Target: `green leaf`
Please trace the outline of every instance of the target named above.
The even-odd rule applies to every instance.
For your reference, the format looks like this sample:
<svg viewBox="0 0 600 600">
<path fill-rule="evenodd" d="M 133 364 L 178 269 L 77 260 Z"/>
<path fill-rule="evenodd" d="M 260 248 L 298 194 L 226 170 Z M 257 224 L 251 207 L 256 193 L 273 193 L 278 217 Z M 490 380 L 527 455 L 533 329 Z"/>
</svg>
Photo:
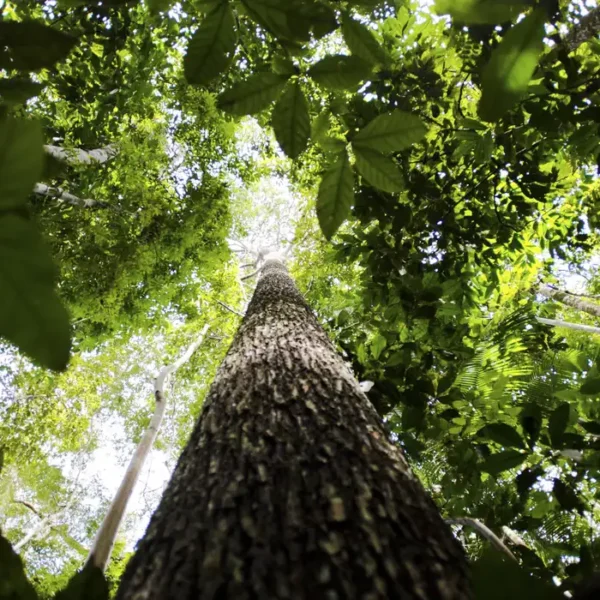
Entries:
<svg viewBox="0 0 600 600">
<path fill-rule="evenodd" d="M 488 549 L 472 564 L 471 571 L 472 587 L 475 600 L 564 600 L 564 596 L 558 588 L 549 583 L 531 575 L 526 571 L 515 561 L 494 550 Z"/>
<path fill-rule="evenodd" d="M 529 82 L 535 71 L 541 55 L 544 49 L 544 41 L 546 13 L 545 9 L 539 7 L 513 27 L 505 34 L 500 43 L 494 50 L 491 57 L 482 74 L 482 96 L 478 108 L 479 116 L 485 121 L 496 121 L 518 101 L 523 97 L 527 90 Z"/>
<path fill-rule="evenodd" d="M 298 80 L 288 84 L 275 105 L 272 116 L 272 124 L 277 141 L 287 156 L 294 159 L 306 148 L 310 135 L 310 121 L 308 105 Z"/>
<path fill-rule="evenodd" d="M 511 20 L 519 15 L 524 10 L 528 8 L 528 0 L 435 0 L 435 9 L 438 14 L 448 14 L 455 20 L 459 22 L 471 24 L 490 24 L 503 23 Z"/>
<path fill-rule="evenodd" d="M 581 513 L 585 510 L 585 505 L 575 490 L 571 486 L 566 484 L 558 478 L 554 479 L 553 493 L 561 507 L 567 511 L 576 510 Z"/>
<path fill-rule="evenodd" d="M 285 40 L 293 40 L 308 41 L 310 38 L 310 20 L 303 15 L 301 11 L 301 6 L 295 0 L 242 0 L 242 3 L 250 17 L 265 29 L 271 33 L 276 37 Z"/>
<path fill-rule="evenodd" d="M 0 296 L 0 335 L 15 344 L 21 350 L 44 366 L 56 370 L 64 370 L 68 362 L 71 344 L 69 320 L 68 315 L 53 288 L 57 273 L 47 248 L 32 222 L 10 213 L 0 217 L 0 288 L 3 292 Z"/>
<path fill-rule="evenodd" d="M 568 425 L 570 414 L 570 405 L 567 403 L 563 403 L 553 411 L 549 418 L 549 434 L 553 447 L 560 447 L 561 443 L 561 439 Z"/>
<path fill-rule="evenodd" d="M 509 425 L 504 423 L 495 423 L 487 425 L 478 431 L 478 435 L 485 437 L 503 446 L 521 448 L 526 448 L 525 443 L 517 431 Z"/>
<path fill-rule="evenodd" d="M 23 104 L 29 99 L 38 95 L 45 86 L 44 84 L 34 82 L 28 79 L 18 78 L 4 79 L 0 80 L 0 96 L 2 103 L 6 104 L 10 106 Z"/>
<path fill-rule="evenodd" d="M 59 61 L 64 60 L 77 42 L 77 38 L 47 26 L 39 22 L 28 20 L 23 22 L 9 21 L 0 21 L 0 48 L 5 47 L 5 51 L 0 50 L 0 68 L 35 71 L 45 68 L 49 68 Z"/>
<path fill-rule="evenodd" d="M 44 162 L 43 139 L 41 125 L 36 121 L 7 118 L 0 122 L 0 210 L 10 210 L 22 207 L 42 173 Z"/>
<path fill-rule="evenodd" d="M 371 353 L 373 358 L 377 360 L 387 345 L 387 341 L 385 337 L 378 333 L 374 338 L 371 343 Z"/>
<path fill-rule="evenodd" d="M 354 196 L 354 180 L 347 152 L 344 151 L 324 174 L 320 185 L 317 200 L 317 215 L 321 229 L 326 238 L 329 240 L 349 215 Z"/>
<path fill-rule="evenodd" d="M 308 71 L 308 75 L 321 85 L 327 88 L 334 89 L 346 89 L 351 90 L 356 88 L 361 82 L 369 77 L 371 73 L 371 67 L 368 62 L 356 56 L 332 55 L 324 58 L 311 67 Z"/>
<path fill-rule="evenodd" d="M 78 571 L 69 581 L 64 589 L 60 591 L 54 596 L 54 600 L 108 600 L 109 596 L 109 591 L 108 584 L 102 570 L 88 562 L 81 571 Z"/>
<path fill-rule="evenodd" d="M 585 422 L 581 421 L 580 424 L 587 432 L 592 434 L 593 435 L 600 436 L 600 422 L 596 421 L 591 421 Z"/>
<path fill-rule="evenodd" d="M 396 193 L 401 191 L 404 187 L 404 180 L 403 175 L 397 165 L 393 160 L 374 150 L 367 148 L 356 147 L 353 145 L 357 168 L 360 173 L 371 185 L 388 193 Z"/>
<path fill-rule="evenodd" d="M 274 72 L 281 75 L 290 75 L 288 76 L 295 75 L 296 69 L 292 61 L 286 57 L 283 57 L 277 54 L 273 59 L 272 64 Z"/>
<path fill-rule="evenodd" d="M 502 451 L 491 455 L 486 458 L 481 468 L 482 471 L 495 475 L 518 466 L 527 458 L 526 454 L 513 450 Z"/>
<path fill-rule="evenodd" d="M 369 148 L 384 153 L 402 150 L 419 141 L 426 135 L 427 129 L 420 118 L 412 114 L 400 110 L 396 110 L 390 113 L 379 115 L 358 132 L 353 141 L 353 148 Z"/>
<path fill-rule="evenodd" d="M 233 13 L 228 3 L 221 3 L 214 10 L 205 17 L 190 41 L 183 63 L 186 80 L 192 84 L 206 84 L 227 70 L 233 58 L 236 42 L 236 36 Z"/>
<path fill-rule="evenodd" d="M 161 12 L 167 12 L 171 7 L 174 3 L 174 0 L 147 0 L 147 2 L 149 9 L 152 14 L 157 14 Z"/>
<path fill-rule="evenodd" d="M 0 600 L 37 600 L 37 595 L 32 585 L 27 579 L 21 559 L 12 548 L 11 544 L 5 538 L 0 535 Z"/>
<path fill-rule="evenodd" d="M 600 394 L 600 377 L 596 377 L 594 378 L 590 378 L 585 380 L 581 386 L 579 390 L 580 393 L 586 395 L 595 395 Z"/>
<path fill-rule="evenodd" d="M 363 24 L 353 19 L 346 13 L 343 16 L 341 31 L 345 41 L 352 54 L 357 56 L 370 63 L 377 64 L 386 62 L 387 58 L 386 53 L 377 40 L 374 34 Z"/>
<path fill-rule="evenodd" d="M 223 110 L 234 115 L 248 115 L 255 114 L 265 109 L 277 98 L 289 78 L 288 76 L 262 72 L 254 74 L 250 78 L 243 82 L 236 84 L 231 88 L 222 93 L 218 98 L 218 106 Z"/>
</svg>

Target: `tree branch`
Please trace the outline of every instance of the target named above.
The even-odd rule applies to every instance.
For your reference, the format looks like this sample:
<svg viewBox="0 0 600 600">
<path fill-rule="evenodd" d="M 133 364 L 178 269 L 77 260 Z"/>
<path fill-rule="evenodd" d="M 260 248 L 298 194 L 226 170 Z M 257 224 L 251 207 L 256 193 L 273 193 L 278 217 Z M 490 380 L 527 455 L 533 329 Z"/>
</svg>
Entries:
<svg viewBox="0 0 600 600">
<path fill-rule="evenodd" d="M 517 561 L 516 557 L 506 545 L 483 523 L 476 519 L 468 517 L 461 517 L 463 518 L 445 519 L 446 523 L 453 525 L 459 525 L 472 527 L 474 529 L 483 537 L 491 543 L 493 547 L 510 557 L 512 560 Z"/>
<path fill-rule="evenodd" d="M 582 331 L 589 333 L 596 334 L 600 335 L 600 328 L 598 327 L 591 326 L 562 321 L 560 320 L 549 319 L 540 317 L 536 317 L 537 321 L 543 324 L 558 327 L 563 327 L 568 328 L 573 330 Z"/>
<path fill-rule="evenodd" d="M 204 339 L 210 327 L 207 323 L 196 338 L 179 358 L 171 364 L 162 367 L 154 382 L 155 408 L 152 418 L 143 436 L 136 449 L 113 501 L 98 531 L 87 560 L 103 570 L 105 569 L 111 554 L 118 531 L 128 503 L 138 479 L 142 468 L 154 442 L 165 412 L 164 387 L 167 377 L 188 361 Z"/>
<path fill-rule="evenodd" d="M 109 204 L 104 202 L 98 201 L 91 199 L 82 199 L 66 191 L 59 187 L 52 187 L 42 183 L 36 183 L 33 192 L 38 195 L 53 198 L 62 202 L 75 206 L 80 206 L 86 208 L 90 208 L 94 207 L 99 208 L 104 208 L 109 206 Z"/>
<path fill-rule="evenodd" d="M 118 147 L 112 143 L 104 147 L 90 150 L 88 151 L 76 148 L 70 149 L 52 145 L 44 145 L 45 152 L 57 160 L 72 166 L 95 164 L 101 164 L 106 162 L 117 155 L 119 151 Z"/>
<path fill-rule="evenodd" d="M 245 315 L 224 303 L 218 300 L 216 300 L 217 303 L 224 308 L 230 312 L 234 314 L 243 318 L 244 316 Z"/>
</svg>

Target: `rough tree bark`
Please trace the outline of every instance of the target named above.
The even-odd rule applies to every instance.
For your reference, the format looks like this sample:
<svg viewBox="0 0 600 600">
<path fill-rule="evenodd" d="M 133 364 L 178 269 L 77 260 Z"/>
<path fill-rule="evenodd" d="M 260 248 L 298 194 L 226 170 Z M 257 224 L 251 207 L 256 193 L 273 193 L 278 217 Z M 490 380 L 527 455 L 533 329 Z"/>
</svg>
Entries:
<svg viewBox="0 0 600 600">
<path fill-rule="evenodd" d="M 377 414 L 311 312 L 280 261 L 266 261 L 249 309 L 217 374 L 196 427 L 134 557 L 129 564 L 117 594 L 118 600 L 345 599 L 460 600 L 471 598 L 465 559 L 461 548 L 431 500 L 411 472 L 398 446 L 390 442 Z"/>
<path fill-rule="evenodd" d="M 568 293 L 546 285 L 542 285 L 538 287 L 539 293 L 546 297 L 557 301 L 569 306 L 597 317 L 600 317 L 600 305 L 594 303 Z"/>
</svg>

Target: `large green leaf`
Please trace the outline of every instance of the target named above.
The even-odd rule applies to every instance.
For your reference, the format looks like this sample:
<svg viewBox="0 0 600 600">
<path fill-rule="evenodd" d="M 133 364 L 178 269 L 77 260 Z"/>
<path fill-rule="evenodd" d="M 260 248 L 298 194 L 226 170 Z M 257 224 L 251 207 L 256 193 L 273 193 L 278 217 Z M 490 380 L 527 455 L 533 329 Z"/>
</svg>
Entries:
<svg viewBox="0 0 600 600">
<path fill-rule="evenodd" d="M 362 148 L 353 146 L 356 162 L 356 166 L 361 175 L 373 186 L 386 192 L 391 193 L 396 193 L 402 190 L 404 186 L 404 179 L 401 171 L 393 160 L 376 151 L 369 148 Z"/>
<path fill-rule="evenodd" d="M 54 284 L 57 273 L 47 248 L 32 222 L 16 215 L 8 213 L 0 217 L 0 288 L 3 292 L 0 296 L 0 335 L 15 344 L 24 352 L 44 366 L 57 370 L 63 370 L 68 363 L 71 341 L 68 315 L 54 289 Z"/>
<path fill-rule="evenodd" d="M 474 24 L 490 24 L 501 23 L 512 20 L 528 7 L 529 0 L 435 0 L 435 9 L 438 14 L 450 14 L 454 20 L 465 23 Z"/>
<path fill-rule="evenodd" d="M 308 41 L 310 37 L 310 31 L 311 23 L 309 18 L 303 13 L 301 4 L 296 0 L 242 0 L 243 5 L 250 17 L 275 36 L 284 40 L 293 40 Z"/>
<path fill-rule="evenodd" d="M 26 577 L 22 561 L 6 539 L 0 535 L 0 600 L 37 600 L 37 595 L 32 585 Z"/>
<path fill-rule="evenodd" d="M 471 569 L 472 585 L 475 600 L 559 600 L 564 599 L 562 592 L 550 583 L 546 582 L 531 575 L 516 562 L 494 550 L 486 550 L 483 555 L 474 562 Z"/>
<path fill-rule="evenodd" d="M 354 180 L 347 152 L 343 151 L 338 157 L 335 163 L 329 167 L 323 176 L 319 189 L 317 200 L 317 215 L 321 229 L 326 238 L 330 239 L 344 221 L 348 217 L 354 196 Z"/>
<path fill-rule="evenodd" d="M 20 22 L 12 21 L 0 21 L 0 48 L 5 47 L 0 52 L 0 68 L 29 70 L 36 71 L 45 68 L 49 68 L 66 57 L 77 42 L 77 38 L 38 22 L 29 20 Z"/>
<path fill-rule="evenodd" d="M 567 403 L 563 403 L 551 413 L 549 420 L 549 431 L 550 437 L 553 447 L 561 447 L 561 439 L 566 429 L 569 422 L 570 412 L 570 405 Z"/>
<path fill-rule="evenodd" d="M 54 600 L 108 600 L 109 596 L 109 589 L 103 570 L 89 562 L 81 570 L 71 577 L 66 587 L 55 595 Z"/>
<path fill-rule="evenodd" d="M 194 84 L 205 84 L 227 70 L 235 53 L 236 35 L 233 16 L 229 3 L 221 3 L 214 10 L 205 17 L 190 41 L 183 63 L 185 76 L 188 82 Z"/>
<path fill-rule="evenodd" d="M 505 423 L 494 423 L 487 425 L 478 431 L 478 435 L 485 437 L 505 447 L 510 447 L 525 448 L 525 443 L 519 433 L 511 426 Z"/>
<path fill-rule="evenodd" d="M 289 75 L 280 75 L 273 73 L 256 73 L 244 82 L 236 84 L 231 88 L 222 93 L 218 98 L 218 106 L 225 111 L 234 115 L 246 115 L 255 114 L 267 108 L 279 95 L 289 78 Z"/>
<path fill-rule="evenodd" d="M 324 87 L 332 89 L 346 89 L 351 90 L 356 88 L 359 84 L 370 76 L 371 72 L 371 65 L 360 57 L 354 56 L 336 55 L 332 55 L 324 58 L 311 67 L 307 74 Z"/>
<path fill-rule="evenodd" d="M 4 79 L 0 80 L 0 101 L 5 104 L 12 105 L 23 104 L 29 99 L 38 95 L 45 86 L 40 83 L 34 82 L 28 79 L 20 78 L 13 78 L 9 79 Z"/>
<path fill-rule="evenodd" d="M 562 508 L 567 511 L 576 510 L 581 513 L 586 509 L 585 504 L 579 496 L 573 486 L 564 482 L 557 478 L 554 478 L 553 493 Z"/>
<path fill-rule="evenodd" d="M 481 468 L 485 472 L 496 475 L 504 471 L 519 466 L 527 458 L 526 454 L 513 450 L 508 450 L 493 454 L 492 454 L 486 458 Z"/>
<path fill-rule="evenodd" d="M 600 394 L 600 377 L 590 377 L 584 381 L 579 390 L 581 394 L 588 395 L 595 395 Z"/>
<path fill-rule="evenodd" d="M 361 23 L 353 19 L 346 13 L 343 17 L 341 30 L 345 41 L 352 54 L 357 56 L 370 63 L 376 64 L 385 62 L 387 58 L 386 53 L 375 37 L 371 30 Z"/>
<path fill-rule="evenodd" d="M 427 132 L 427 128 L 418 116 L 399 110 L 378 116 L 360 130 L 353 140 L 353 147 L 358 148 L 370 148 L 383 153 L 402 150 L 421 140 Z"/>
<path fill-rule="evenodd" d="M 272 116 L 272 123 L 276 138 L 286 155 L 294 160 L 306 148 L 310 135 L 310 120 L 307 102 L 298 79 L 288 85 L 275 105 Z"/>
<path fill-rule="evenodd" d="M 482 74 L 482 96 L 478 108 L 479 116 L 483 119 L 489 121 L 496 121 L 517 102 L 523 97 L 527 90 L 529 82 L 535 71 L 544 47 L 544 24 L 546 20 L 546 10 L 539 7 L 507 32 L 498 46 L 492 53 L 491 57 Z"/>
<path fill-rule="evenodd" d="M 42 173 L 44 162 L 43 137 L 40 123 L 33 121 L 9 118 L 0 122 L 0 210 L 7 210 L 22 207 Z"/>
</svg>

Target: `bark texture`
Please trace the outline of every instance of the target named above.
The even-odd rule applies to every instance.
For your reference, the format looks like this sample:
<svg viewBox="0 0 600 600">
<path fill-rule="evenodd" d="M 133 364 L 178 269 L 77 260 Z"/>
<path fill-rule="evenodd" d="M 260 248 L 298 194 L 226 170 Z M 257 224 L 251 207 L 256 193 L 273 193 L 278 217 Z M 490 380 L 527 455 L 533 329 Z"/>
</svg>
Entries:
<svg viewBox="0 0 600 600">
<path fill-rule="evenodd" d="M 544 296 L 597 317 L 600 317 L 600 305 L 594 303 L 579 297 L 546 285 L 543 285 L 538 288 L 539 293 Z"/>
<path fill-rule="evenodd" d="M 398 447 L 390 443 L 375 411 L 303 299 L 281 263 L 268 260 L 242 324 L 218 372 L 196 427 L 144 536 L 125 573 L 117 596 L 118 600 L 219 600 L 242 599 L 347 600 L 357 599 L 450 600 L 471 598 L 462 549 L 408 466 Z"/>
</svg>

